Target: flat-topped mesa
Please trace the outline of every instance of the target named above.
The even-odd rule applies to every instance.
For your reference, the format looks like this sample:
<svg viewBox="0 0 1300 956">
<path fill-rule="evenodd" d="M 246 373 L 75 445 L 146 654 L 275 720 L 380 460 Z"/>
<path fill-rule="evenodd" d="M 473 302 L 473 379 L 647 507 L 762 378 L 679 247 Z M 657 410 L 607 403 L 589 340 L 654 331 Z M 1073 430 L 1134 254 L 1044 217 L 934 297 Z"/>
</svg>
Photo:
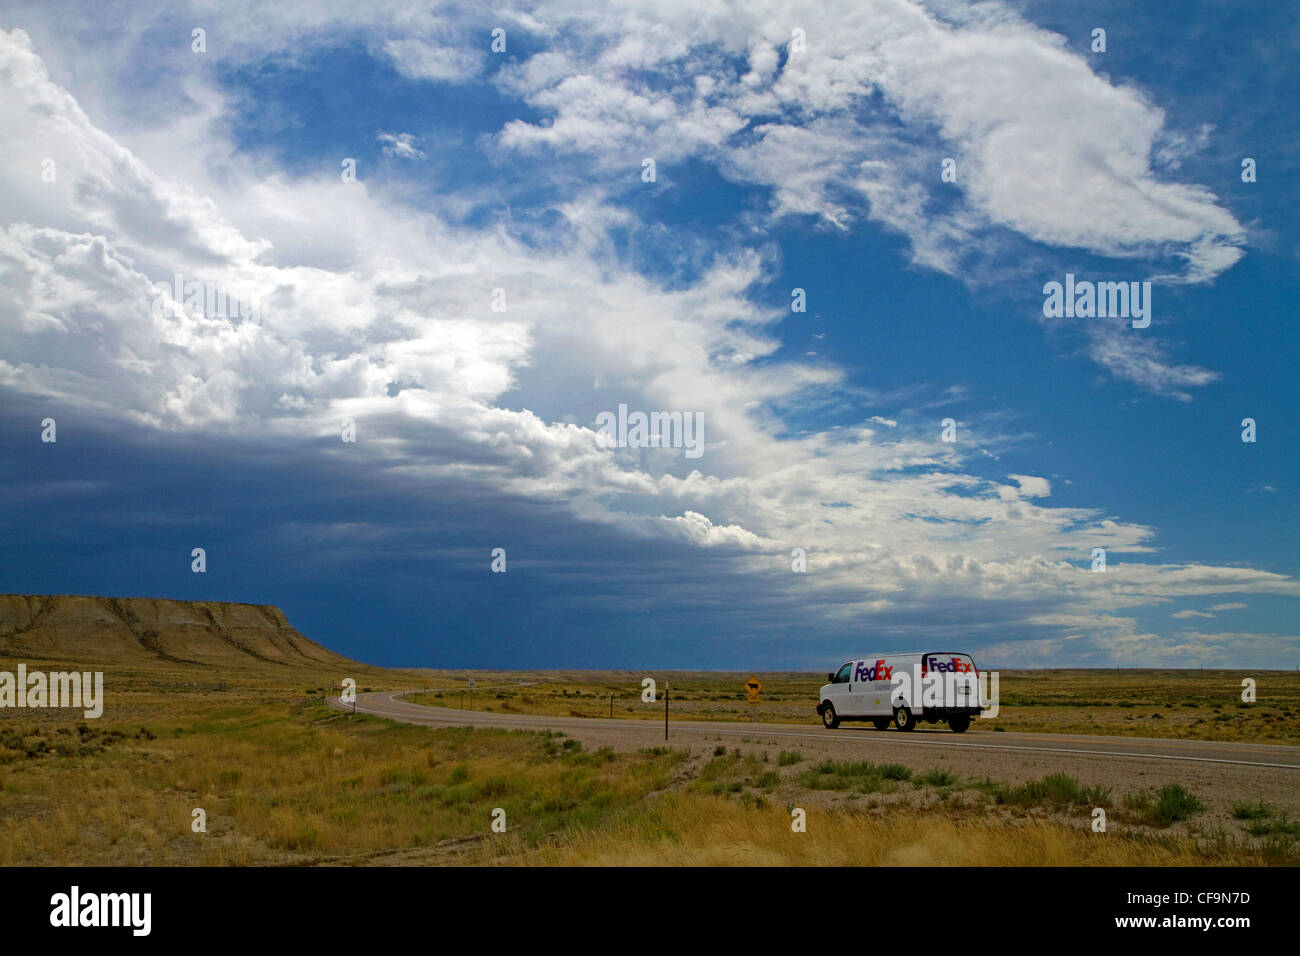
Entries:
<svg viewBox="0 0 1300 956">
<path fill-rule="evenodd" d="M 279 665 L 291 667 L 350 665 L 354 663 L 301 635 L 276 606 L 219 602 L 67 595 L 0 595 L 0 657 L 130 664 L 157 662 L 235 667 L 262 667 Z"/>
</svg>

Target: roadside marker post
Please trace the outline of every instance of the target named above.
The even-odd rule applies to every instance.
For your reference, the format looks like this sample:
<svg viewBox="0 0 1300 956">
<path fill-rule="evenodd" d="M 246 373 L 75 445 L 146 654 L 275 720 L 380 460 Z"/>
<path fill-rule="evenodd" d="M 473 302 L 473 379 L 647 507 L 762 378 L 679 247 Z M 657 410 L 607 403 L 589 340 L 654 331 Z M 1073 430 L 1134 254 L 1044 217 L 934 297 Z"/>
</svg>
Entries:
<svg viewBox="0 0 1300 956">
<path fill-rule="evenodd" d="M 610 699 L 610 718 L 613 719 L 614 696 L 611 692 Z"/>
<path fill-rule="evenodd" d="M 664 740 L 668 741 L 668 716 L 669 694 L 669 690 L 668 685 L 665 685 L 664 701 L 665 705 Z"/>
</svg>

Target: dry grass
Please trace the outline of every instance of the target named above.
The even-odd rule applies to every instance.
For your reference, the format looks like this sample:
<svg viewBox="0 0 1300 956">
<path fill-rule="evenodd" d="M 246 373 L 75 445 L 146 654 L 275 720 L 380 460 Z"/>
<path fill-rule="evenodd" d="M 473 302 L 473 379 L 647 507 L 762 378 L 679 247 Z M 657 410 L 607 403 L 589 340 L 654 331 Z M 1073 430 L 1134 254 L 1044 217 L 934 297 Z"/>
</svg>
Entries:
<svg viewBox="0 0 1300 956">
<path fill-rule="evenodd" d="M 150 730 L 154 737 L 125 737 L 104 750 L 86 755 L 41 752 L 0 769 L 0 865 L 67 864 L 205 865 L 325 862 L 354 859 L 487 835 L 493 808 L 502 807 L 515 831 L 529 839 L 604 822 L 666 784 L 683 755 L 588 753 L 569 738 L 490 730 L 418 728 L 330 712 L 319 701 L 235 705 Z M 198 806 L 207 812 L 207 834 L 191 833 L 191 811 Z"/>
<path fill-rule="evenodd" d="M 710 747 L 707 751 L 588 752 L 569 737 L 485 729 L 417 727 L 329 710 L 321 697 L 344 676 L 355 676 L 360 688 L 454 685 L 452 676 L 361 669 L 351 674 L 254 667 L 227 673 L 164 664 L 140 669 L 118 668 L 107 674 L 105 717 L 93 722 L 60 711 L 28 711 L 0 720 L 0 865 L 533 864 L 714 864 L 1157 865 L 1294 863 L 1298 835 L 1281 809 L 1243 811 L 1230 836 L 1212 831 L 1209 812 L 1157 829 L 1158 794 L 1148 807 L 1112 806 L 1110 835 L 1091 834 L 1087 808 L 1061 786 L 1004 791 L 996 781 L 957 781 L 953 775 L 849 764 L 823 769 L 773 744 L 769 755 Z M 698 706 L 718 707 L 708 688 L 729 686 L 716 674 L 672 682 Z M 566 675 L 571 709 L 581 710 L 605 690 Z M 791 833 L 789 806 L 808 809 L 808 833 Z M 489 825 L 493 808 L 504 808 L 509 831 L 494 835 Z M 191 810 L 207 811 L 207 834 L 191 832 Z M 804 693 L 794 680 L 775 683 L 778 696 Z M 1025 711 L 1058 706 L 1024 701 Z M 621 684 L 633 697 L 640 680 Z"/>
<path fill-rule="evenodd" d="M 1265 843 L 1208 837 L 1193 827 L 1155 832 L 1135 809 L 1113 808 L 1111 835 L 1090 834 L 1088 807 L 1050 798 L 1061 787 L 1017 788 L 882 765 L 814 765 L 737 751 L 695 753 L 661 748 L 631 753 L 589 752 L 565 736 L 466 728 L 433 729 L 341 714 L 308 697 L 233 702 L 189 701 L 191 710 L 141 727 L 105 726 L 102 748 L 37 748 L 0 768 L 0 865 L 80 864 L 219 865 L 366 863 L 895 865 L 1161 865 L 1294 863 L 1294 839 L 1275 837 L 1271 853 Z M 74 727 L 25 727 L 25 739 L 82 737 Z M 807 808 L 808 833 L 791 833 L 788 806 Z M 489 825 L 493 808 L 504 808 L 509 832 L 493 835 Z M 207 810 L 208 833 L 191 833 L 191 809 Z"/>
<path fill-rule="evenodd" d="M 784 806 L 755 807 L 717 796 L 688 793 L 667 797 L 654 810 L 622 824 L 565 836 L 552 845 L 536 848 L 516 842 L 491 854 L 481 850 L 482 860 L 526 865 L 669 866 L 791 865 L 804 866 L 1129 866 L 1258 865 L 1268 862 L 1265 854 L 1247 850 L 1200 846 L 1188 837 L 1107 835 L 1054 821 L 1034 819 L 1002 821 L 981 817 L 958 819 L 906 810 L 880 814 L 858 811 L 808 809 L 806 833 L 791 832 L 791 814 Z"/>
<path fill-rule="evenodd" d="M 1048 670 L 1004 674 L 1001 684 L 1002 713 L 994 723 L 1012 731 L 1061 732 L 1300 745 L 1300 675 L 1292 671 Z M 1243 678 L 1256 680 L 1256 702 L 1246 703 L 1241 700 Z"/>
</svg>

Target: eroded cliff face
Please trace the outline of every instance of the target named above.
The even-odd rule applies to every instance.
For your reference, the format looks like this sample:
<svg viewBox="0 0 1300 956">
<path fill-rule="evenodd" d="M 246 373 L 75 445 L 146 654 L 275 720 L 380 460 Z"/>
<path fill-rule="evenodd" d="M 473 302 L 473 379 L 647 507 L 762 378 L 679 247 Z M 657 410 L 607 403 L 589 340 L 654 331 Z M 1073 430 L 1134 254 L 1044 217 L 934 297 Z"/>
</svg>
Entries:
<svg viewBox="0 0 1300 956">
<path fill-rule="evenodd" d="M 132 664 L 160 661 L 230 667 L 309 666 L 349 664 L 349 660 L 302 636 L 276 606 L 147 598 L 115 598 L 90 596 L 0 594 L 0 657 Z"/>
</svg>

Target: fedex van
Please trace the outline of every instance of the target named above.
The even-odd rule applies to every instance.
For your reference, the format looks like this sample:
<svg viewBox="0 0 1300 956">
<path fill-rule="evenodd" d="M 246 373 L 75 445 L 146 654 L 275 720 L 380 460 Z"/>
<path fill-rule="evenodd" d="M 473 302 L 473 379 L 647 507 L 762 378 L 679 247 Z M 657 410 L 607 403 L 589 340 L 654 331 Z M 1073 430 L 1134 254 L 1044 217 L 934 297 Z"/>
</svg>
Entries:
<svg viewBox="0 0 1300 956">
<path fill-rule="evenodd" d="M 835 729 L 842 720 L 871 721 L 878 730 L 885 730 L 892 724 L 900 731 L 912 731 L 921 720 L 930 723 L 945 721 L 953 732 L 962 733 L 969 728 L 971 720 L 981 712 L 977 669 L 969 654 L 955 652 L 929 652 L 917 654 L 893 654 L 846 661 L 837 672 L 828 674 L 828 683 L 822 686 L 817 711 L 827 729 Z"/>
</svg>

